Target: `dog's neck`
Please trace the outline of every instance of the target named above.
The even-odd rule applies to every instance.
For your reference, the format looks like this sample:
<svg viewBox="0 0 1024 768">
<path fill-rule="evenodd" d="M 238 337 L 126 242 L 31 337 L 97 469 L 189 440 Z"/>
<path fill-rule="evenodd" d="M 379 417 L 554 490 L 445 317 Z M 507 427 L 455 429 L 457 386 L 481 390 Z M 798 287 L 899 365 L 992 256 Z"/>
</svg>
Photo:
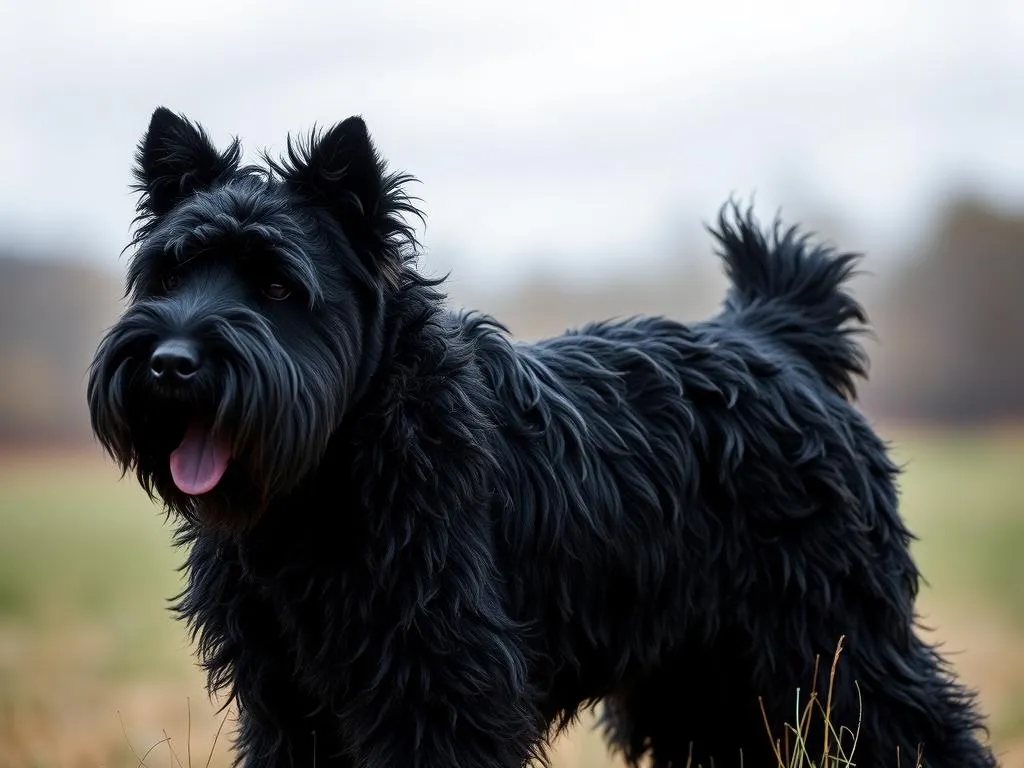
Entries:
<svg viewBox="0 0 1024 768">
<path fill-rule="evenodd" d="M 390 406 L 395 390 L 392 380 L 398 374 L 408 376 L 410 371 L 433 366 L 428 352 L 448 344 L 438 344 L 439 337 L 457 333 L 457 328 L 446 321 L 446 297 L 437 287 L 436 282 L 425 278 L 410 268 L 406 268 L 401 288 L 375 297 L 375 320 L 363 332 L 363 363 L 348 403 L 340 430 L 371 413 Z"/>
</svg>

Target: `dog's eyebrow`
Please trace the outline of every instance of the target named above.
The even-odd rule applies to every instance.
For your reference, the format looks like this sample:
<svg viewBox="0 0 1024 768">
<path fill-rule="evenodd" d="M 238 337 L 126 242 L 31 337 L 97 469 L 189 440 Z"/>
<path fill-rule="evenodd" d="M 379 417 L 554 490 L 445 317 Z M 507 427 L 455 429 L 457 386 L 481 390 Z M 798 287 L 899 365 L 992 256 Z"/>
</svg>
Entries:
<svg viewBox="0 0 1024 768">
<path fill-rule="evenodd" d="M 313 309 L 325 302 L 324 288 L 313 265 L 305 254 L 295 246 L 279 242 L 271 247 L 261 251 L 259 257 L 265 258 L 277 268 L 283 276 L 305 290 L 309 298 L 309 308 Z"/>
<path fill-rule="evenodd" d="M 245 257 L 275 268 L 286 278 L 306 290 L 311 310 L 324 302 L 325 296 L 324 286 L 308 257 L 294 244 L 302 241 L 302 233 L 294 231 L 297 225 L 287 218 L 276 216 L 274 211 L 249 212 L 244 217 L 199 204 L 195 205 L 190 215 L 179 218 L 163 232 L 164 237 L 143 248 L 151 254 L 145 261 L 155 262 L 153 250 L 162 251 L 165 268 L 184 266 L 215 252 L 235 253 L 237 258 Z"/>
</svg>

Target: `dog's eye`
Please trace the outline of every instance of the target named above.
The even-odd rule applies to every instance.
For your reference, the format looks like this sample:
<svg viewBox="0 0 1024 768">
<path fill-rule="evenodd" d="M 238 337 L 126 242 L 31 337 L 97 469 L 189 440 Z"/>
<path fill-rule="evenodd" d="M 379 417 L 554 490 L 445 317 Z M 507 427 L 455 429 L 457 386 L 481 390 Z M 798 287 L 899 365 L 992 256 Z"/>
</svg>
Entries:
<svg viewBox="0 0 1024 768">
<path fill-rule="evenodd" d="M 164 290 L 169 292 L 174 290 L 180 285 L 181 279 L 179 275 L 172 272 L 163 276 L 162 283 Z"/>
<path fill-rule="evenodd" d="M 278 282 L 270 282 L 263 288 L 263 292 L 266 297 L 273 300 L 278 301 L 286 299 L 291 293 L 291 289 L 285 284 Z"/>
</svg>

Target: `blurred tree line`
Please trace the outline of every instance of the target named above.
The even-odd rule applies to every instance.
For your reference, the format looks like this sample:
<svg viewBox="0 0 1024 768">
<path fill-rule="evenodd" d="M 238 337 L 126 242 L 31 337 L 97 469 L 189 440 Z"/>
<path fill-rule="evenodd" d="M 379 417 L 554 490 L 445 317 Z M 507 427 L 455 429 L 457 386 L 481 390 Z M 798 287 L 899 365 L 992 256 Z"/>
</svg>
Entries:
<svg viewBox="0 0 1024 768">
<path fill-rule="evenodd" d="M 88 366 L 100 336 L 119 312 L 121 291 L 117 276 L 105 271 L 52 254 L 32 258 L 0 247 L 0 443 L 15 444 L 60 442 L 85 439 L 89 436 L 85 397 Z"/>
<path fill-rule="evenodd" d="M 884 289 L 873 315 L 880 343 L 872 346 L 875 372 L 864 396 L 865 407 L 887 417 L 964 424 L 1024 418 L 1024 247 L 1024 211 L 1004 212 L 976 199 L 964 198 L 947 205 L 938 218 L 938 226 L 905 268 L 896 273 Z"/>
<path fill-rule="evenodd" d="M 863 267 L 875 275 L 864 282 L 864 296 L 879 340 L 868 344 L 873 361 L 871 382 L 863 388 L 862 401 L 870 415 L 885 419 L 965 424 L 1024 419 L 1024 305 L 1018 299 L 1024 292 L 1024 211 L 1005 212 L 974 198 L 958 198 L 943 208 L 931 233 L 883 280 L 870 253 Z M 60 257 L 34 258 L 0 247 L 0 443 L 19 445 L 90 440 L 84 394 L 87 367 L 100 336 L 121 310 L 121 283 L 117 274 Z M 553 333 L 591 318 L 659 311 L 688 321 L 715 311 L 724 283 L 715 262 L 705 254 L 587 287 L 562 285 L 540 277 L 492 295 L 456 285 L 452 302 L 491 311 L 518 335 L 528 338 Z"/>
</svg>

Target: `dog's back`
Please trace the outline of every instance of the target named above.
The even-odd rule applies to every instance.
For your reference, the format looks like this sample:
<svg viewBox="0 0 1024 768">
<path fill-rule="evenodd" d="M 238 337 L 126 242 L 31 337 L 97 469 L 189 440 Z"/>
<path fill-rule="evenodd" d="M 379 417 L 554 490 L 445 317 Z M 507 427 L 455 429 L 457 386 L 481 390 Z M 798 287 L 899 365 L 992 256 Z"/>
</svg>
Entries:
<svg viewBox="0 0 1024 768">
<path fill-rule="evenodd" d="M 475 323 L 480 363 L 494 391 L 495 449 L 502 474 L 499 537 L 514 616 L 539 632 L 537 677 L 549 695 L 546 709 L 574 711 L 581 699 L 609 696 L 609 732 L 630 757 L 640 757 L 653 737 L 664 755 L 681 755 L 692 739 L 699 757 L 723 765 L 744 747 L 748 766 L 772 759 L 757 701 L 762 697 L 773 726 L 791 718 L 797 689 L 814 686 L 815 657 L 830 658 L 841 636 L 847 636 L 844 688 L 833 697 L 838 718 L 852 725 L 858 717 L 854 677 L 865 696 L 866 718 L 891 710 L 891 697 L 912 699 L 913 723 L 873 722 L 879 742 L 859 749 L 864 765 L 876 756 L 947 738 L 922 712 L 937 712 L 975 724 L 957 703 L 964 695 L 913 633 L 913 606 L 919 576 L 908 550 L 911 535 L 898 516 L 894 467 L 882 443 L 851 403 L 857 378 L 866 372 L 866 357 L 856 338 L 867 318 L 845 287 L 856 258 L 812 245 L 794 230 L 761 232 L 749 215 L 723 213 L 717 235 L 732 284 L 720 315 L 690 327 L 658 316 L 603 322 L 533 344 L 510 343 L 482 322 Z M 910 675 L 932 678 L 933 687 L 886 691 L 886 680 Z M 675 703 L 667 709 L 651 706 L 658 697 Z"/>
</svg>

